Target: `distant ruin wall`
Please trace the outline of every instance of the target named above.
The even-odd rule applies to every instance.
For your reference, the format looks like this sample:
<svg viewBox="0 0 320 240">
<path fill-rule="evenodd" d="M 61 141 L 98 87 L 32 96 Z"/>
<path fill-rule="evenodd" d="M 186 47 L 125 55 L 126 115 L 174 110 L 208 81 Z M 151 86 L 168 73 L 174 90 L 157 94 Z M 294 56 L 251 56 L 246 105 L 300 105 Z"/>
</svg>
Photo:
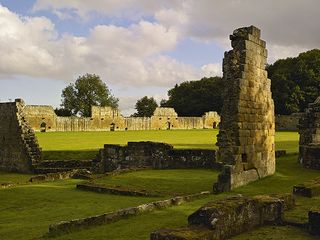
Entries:
<svg viewBox="0 0 320 240">
<path fill-rule="evenodd" d="M 276 130 L 293 131 L 298 131 L 298 128 L 299 120 L 303 114 L 304 113 L 294 113 L 290 115 L 276 115 L 275 118 L 275 124 Z"/>
<path fill-rule="evenodd" d="M 103 149 L 99 149 L 99 153 L 93 163 L 93 171 L 99 173 L 103 173 L 121 169 L 134 168 L 149 167 L 157 169 L 168 169 L 191 168 L 207 168 L 211 169 L 216 167 L 215 162 L 215 150 L 198 149 L 180 150 L 173 149 L 173 146 L 165 143 L 147 142 L 129 142 L 127 146 L 106 144 Z"/>
<path fill-rule="evenodd" d="M 215 112 L 208 112 L 202 117 L 179 117 L 173 108 L 165 108 L 157 107 L 152 117 L 122 117 L 119 110 L 108 107 L 91 106 L 92 117 L 61 117 L 56 115 L 52 106 L 32 105 L 26 107 L 26 116 L 32 128 L 36 131 L 41 131 L 45 132 L 50 131 L 108 131 L 141 130 L 193 129 L 216 128 L 220 121 L 219 115 Z"/>
<path fill-rule="evenodd" d="M 299 129 L 300 138 L 299 143 L 299 162 L 305 167 L 315 169 L 320 169 L 320 97 L 318 97 L 316 101 L 310 104 L 301 118 L 298 125 Z"/>
<path fill-rule="evenodd" d="M 35 136 L 33 131 L 26 120 L 24 112 L 25 108 L 23 100 L 18 99 L 14 102 L 0 103 L 0 171 L 6 171 L 28 173 L 32 172 L 32 165 L 37 162 L 41 160 L 41 152 Z"/>
<path fill-rule="evenodd" d="M 267 176 L 275 173 L 275 153 L 274 138 L 275 132 L 274 105 L 270 91 L 271 82 L 267 77 L 267 73 L 265 69 L 267 54 L 265 47 L 266 43 L 260 39 L 260 30 L 253 26 L 236 29 L 230 37 L 231 43 L 233 50 L 226 52 L 223 62 L 223 78 L 226 83 L 224 102 L 222 110 L 220 127 L 217 144 L 219 148 L 217 156 L 219 162 L 222 162 L 225 166 L 218 178 L 218 182 L 214 186 L 214 191 L 218 192 L 225 191 L 229 191 L 234 188 Z"/>
<path fill-rule="evenodd" d="M 151 118 L 149 117 L 128 117 L 126 118 L 125 119 L 125 130 L 150 130 L 151 128 Z"/>
</svg>

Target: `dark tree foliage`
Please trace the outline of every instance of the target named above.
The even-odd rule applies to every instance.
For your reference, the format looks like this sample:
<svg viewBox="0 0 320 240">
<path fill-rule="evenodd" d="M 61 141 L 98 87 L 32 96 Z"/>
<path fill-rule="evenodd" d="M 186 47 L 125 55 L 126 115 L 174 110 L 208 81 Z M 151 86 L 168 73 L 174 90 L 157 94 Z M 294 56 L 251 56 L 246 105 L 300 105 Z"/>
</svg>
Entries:
<svg viewBox="0 0 320 240">
<path fill-rule="evenodd" d="M 69 110 L 62 108 L 57 108 L 53 110 L 55 111 L 53 112 L 55 112 L 57 116 L 71 116 L 72 114 L 73 113 Z"/>
<path fill-rule="evenodd" d="M 82 116 L 87 117 L 91 116 L 91 106 L 110 106 L 116 108 L 118 107 L 118 99 L 113 96 L 105 83 L 101 80 L 99 76 L 94 74 L 85 74 L 77 79 L 75 83 L 72 83 L 68 86 L 62 91 L 62 102 L 61 106 L 65 111 L 69 111 L 73 115 L 78 115 Z"/>
<path fill-rule="evenodd" d="M 223 80 L 219 77 L 212 77 L 208 78 L 203 78 L 198 81 L 188 81 L 184 82 L 179 85 L 176 84 L 174 88 L 170 89 L 168 92 L 169 99 L 167 101 L 163 100 L 161 102 L 161 107 L 173 107 L 180 116 L 202 116 L 205 112 L 210 111 L 215 111 L 220 112 L 222 107 L 223 101 L 222 92 L 223 94 Z"/>
<path fill-rule="evenodd" d="M 135 109 L 138 111 L 132 115 L 135 117 L 150 117 L 154 114 L 153 113 L 158 105 L 156 101 L 153 97 L 147 98 L 149 97 L 145 96 L 144 97 L 138 100 L 135 105 Z"/>
<path fill-rule="evenodd" d="M 296 112 L 302 112 L 306 108 L 308 104 L 314 101 L 320 94 L 320 49 L 315 49 L 299 54 L 299 57 L 278 60 L 274 64 L 267 66 L 268 76 L 271 80 L 273 98 L 275 103 L 275 112 L 278 114 L 290 114 Z"/>
</svg>

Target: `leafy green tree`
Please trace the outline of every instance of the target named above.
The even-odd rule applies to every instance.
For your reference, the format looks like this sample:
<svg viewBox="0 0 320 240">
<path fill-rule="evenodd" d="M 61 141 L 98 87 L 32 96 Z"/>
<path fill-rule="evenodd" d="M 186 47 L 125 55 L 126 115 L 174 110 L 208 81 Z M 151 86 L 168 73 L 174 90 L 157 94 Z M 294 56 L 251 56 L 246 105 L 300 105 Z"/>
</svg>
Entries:
<svg viewBox="0 0 320 240">
<path fill-rule="evenodd" d="M 145 96 L 144 97 L 138 100 L 135 105 L 135 109 L 138 111 L 132 116 L 139 117 L 150 117 L 154 114 L 153 113 L 158 105 L 156 101 L 153 97 L 147 98 L 149 97 Z"/>
<path fill-rule="evenodd" d="M 170 89 L 168 92 L 169 99 L 166 101 L 161 101 L 161 106 L 173 107 L 180 116 L 201 116 L 204 112 L 211 111 L 216 111 L 220 112 L 222 107 L 223 101 L 223 80 L 219 77 L 211 77 L 209 78 L 203 78 L 198 81 L 188 81 L 184 82 L 179 85 L 176 84 L 174 88 Z"/>
<path fill-rule="evenodd" d="M 71 116 L 72 114 L 72 112 L 66 109 L 62 108 L 58 108 L 54 109 L 54 111 L 55 112 L 57 116 Z"/>
<path fill-rule="evenodd" d="M 86 74 L 77 78 L 76 83 L 72 83 L 62 90 L 62 102 L 61 107 L 67 111 L 71 112 L 72 115 L 78 115 L 86 117 L 91 116 L 91 106 L 110 106 L 116 108 L 118 107 L 118 99 L 113 96 L 110 91 L 106 84 L 102 81 L 98 75 L 92 74 Z"/>
<path fill-rule="evenodd" d="M 278 60 L 274 64 L 267 66 L 268 76 L 271 80 L 272 93 L 275 104 L 275 112 L 278 114 L 290 114 L 296 112 L 302 112 L 306 108 L 308 104 L 314 101 L 320 94 L 320 49 L 315 49 L 299 54 L 299 57 Z"/>
</svg>

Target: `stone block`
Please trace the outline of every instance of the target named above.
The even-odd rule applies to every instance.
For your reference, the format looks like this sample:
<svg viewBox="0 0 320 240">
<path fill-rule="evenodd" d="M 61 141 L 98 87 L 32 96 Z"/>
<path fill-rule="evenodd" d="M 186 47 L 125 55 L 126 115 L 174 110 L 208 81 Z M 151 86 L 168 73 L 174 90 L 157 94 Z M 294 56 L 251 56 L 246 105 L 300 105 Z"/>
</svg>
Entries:
<svg viewBox="0 0 320 240">
<path fill-rule="evenodd" d="M 308 228 L 309 232 L 313 235 L 320 236 L 320 209 L 314 209 L 310 211 L 309 210 L 308 217 L 309 221 L 308 222 Z"/>
</svg>

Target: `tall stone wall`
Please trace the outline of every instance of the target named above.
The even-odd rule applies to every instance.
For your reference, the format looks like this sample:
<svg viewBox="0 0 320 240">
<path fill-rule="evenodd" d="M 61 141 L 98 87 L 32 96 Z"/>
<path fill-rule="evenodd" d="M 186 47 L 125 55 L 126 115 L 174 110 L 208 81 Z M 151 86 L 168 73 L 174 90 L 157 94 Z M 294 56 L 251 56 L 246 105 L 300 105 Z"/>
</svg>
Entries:
<svg viewBox="0 0 320 240">
<path fill-rule="evenodd" d="M 274 104 L 272 99 L 270 87 L 271 82 L 267 77 L 267 73 L 265 69 L 267 54 L 266 45 L 264 41 L 260 39 L 260 30 L 253 26 L 236 29 L 230 37 L 231 43 L 233 50 L 226 52 L 223 62 L 223 79 L 227 82 L 225 91 L 224 104 L 222 110 L 220 128 L 217 145 L 219 147 L 218 156 L 218 161 L 225 165 L 223 170 L 214 186 L 215 192 L 228 191 L 237 187 L 267 176 L 275 173 L 275 154 L 274 137 L 275 133 Z"/>
<path fill-rule="evenodd" d="M 299 143 L 299 162 L 304 166 L 308 168 L 320 169 L 320 97 L 318 97 L 314 103 L 310 103 L 304 114 L 300 119 L 298 127 L 299 127 L 299 132 L 300 136 Z"/>
<path fill-rule="evenodd" d="M 125 119 L 125 130 L 150 130 L 151 128 L 151 118 L 149 117 L 128 117 L 126 118 Z"/>
<path fill-rule="evenodd" d="M 213 128 L 217 128 L 218 127 L 221 120 L 220 121 L 220 117 L 218 113 L 214 111 L 210 111 L 205 113 L 202 118 L 203 118 L 203 127 L 209 129 Z"/>
<path fill-rule="evenodd" d="M 25 106 L 24 111 L 28 119 L 28 121 L 32 129 L 33 129 L 37 131 L 43 130 L 41 131 L 50 131 L 56 129 L 57 125 L 57 117 L 52 106 L 40 105 L 29 105 Z"/>
<path fill-rule="evenodd" d="M 92 106 L 91 113 L 92 113 L 91 117 L 61 117 L 56 115 L 53 108 L 50 106 L 34 105 L 25 106 L 26 115 L 31 127 L 36 131 L 41 131 L 45 132 L 50 131 L 101 131 L 146 130 L 189 129 L 216 128 L 220 121 L 220 116 L 215 112 L 207 112 L 201 117 L 178 117 L 178 115 L 173 108 L 167 108 L 157 107 L 152 117 L 123 117 L 120 113 L 118 109 L 114 109 L 110 107 L 106 107 Z"/>
<path fill-rule="evenodd" d="M 21 99 L 16 99 L 16 102 L 0 103 L 0 171 L 7 171 L 27 173 L 32 172 L 32 165 L 40 161 L 41 159 L 41 151 L 39 147 L 38 143 L 33 131 L 27 121 L 24 112 L 25 108 L 24 103 Z"/>
</svg>

